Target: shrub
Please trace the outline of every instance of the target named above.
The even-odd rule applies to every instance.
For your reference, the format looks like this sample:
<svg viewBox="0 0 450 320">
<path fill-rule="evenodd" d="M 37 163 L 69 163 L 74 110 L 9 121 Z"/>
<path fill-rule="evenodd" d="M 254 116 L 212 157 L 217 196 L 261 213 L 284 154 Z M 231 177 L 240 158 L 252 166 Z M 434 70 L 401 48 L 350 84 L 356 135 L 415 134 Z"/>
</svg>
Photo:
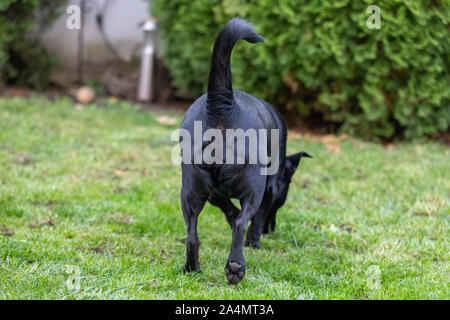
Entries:
<svg viewBox="0 0 450 320">
<path fill-rule="evenodd" d="M 160 18 L 159 28 L 165 60 L 173 78 L 174 85 L 196 96 L 205 91 L 213 42 L 220 28 L 232 17 L 240 16 L 253 23 L 260 34 L 267 39 L 265 44 L 251 45 L 242 41 L 236 46 L 232 61 L 233 83 L 235 88 L 247 91 L 266 99 L 280 108 L 297 110 L 303 116 L 319 112 L 324 119 L 338 124 L 343 131 L 371 138 L 388 138 L 398 135 L 408 138 L 415 138 L 447 130 L 450 122 L 449 93 L 449 37 L 448 33 L 449 11 L 448 1 L 404 1 L 380 0 L 375 3 L 381 8 L 381 30 L 367 28 L 366 22 L 370 15 L 365 10 L 374 1 L 326 0 L 258 0 L 152 0 L 152 13 Z"/>
<path fill-rule="evenodd" d="M 32 39 L 29 35 L 30 30 L 35 26 L 37 21 L 43 26 L 53 20 L 59 14 L 58 10 L 66 0 L 0 0 L 0 82 L 12 83 L 17 85 L 26 86 L 38 89 L 43 89 L 48 85 L 50 68 L 55 64 L 54 58 L 49 55 L 39 45 L 36 40 Z"/>
</svg>

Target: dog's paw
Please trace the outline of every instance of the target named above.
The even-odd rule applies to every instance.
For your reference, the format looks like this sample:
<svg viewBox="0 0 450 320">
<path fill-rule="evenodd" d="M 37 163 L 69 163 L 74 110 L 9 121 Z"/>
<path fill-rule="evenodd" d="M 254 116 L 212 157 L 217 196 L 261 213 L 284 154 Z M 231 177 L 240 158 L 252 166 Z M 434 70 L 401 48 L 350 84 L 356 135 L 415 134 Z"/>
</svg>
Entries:
<svg viewBox="0 0 450 320">
<path fill-rule="evenodd" d="M 240 263 L 233 261 L 232 262 L 228 262 L 225 268 L 225 274 L 229 283 L 235 285 L 244 278 L 245 274 L 245 267 L 240 264 Z"/>
<path fill-rule="evenodd" d="M 183 271 L 184 273 L 195 272 L 200 273 L 202 272 L 199 266 L 197 265 L 184 264 L 186 265 L 183 267 Z"/>
<path fill-rule="evenodd" d="M 255 249 L 263 249 L 263 248 L 259 242 L 254 243 L 247 240 L 246 239 L 245 246 L 248 247 Z"/>
</svg>

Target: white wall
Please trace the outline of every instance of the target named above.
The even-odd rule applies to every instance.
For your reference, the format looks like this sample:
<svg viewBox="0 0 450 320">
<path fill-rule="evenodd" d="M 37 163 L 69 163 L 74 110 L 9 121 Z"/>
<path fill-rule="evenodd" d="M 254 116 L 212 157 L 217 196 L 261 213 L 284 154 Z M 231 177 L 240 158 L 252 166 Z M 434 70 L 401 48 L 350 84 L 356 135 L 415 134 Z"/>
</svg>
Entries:
<svg viewBox="0 0 450 320">
<path fill-rule="evenodd" d="M 143 33 L 138 27 L 139 22 L 150 16 L 149 11 L 149 2 L 144 0 L 109 0 L 111 3 L 104 22 L 106 32 L 111 42 L 123 58 L 130 59 L 138 46 L 143 43 Z M 65 67 L 74 68 L 77 64 L 78 40 L 78 30 L 69 30 L 66 25 L 68 14 L 63 14 L 49 29 L 44 31 L 40 36 L 41 42 L 48 50 L 59 56 Z M 90 9 L 86 15 L 85 36 L 85 59 L 89 62 L 103 62 L 112 59 L 112 55 L 107 51 L 100 33 L 97 28 L 95 20 L 95 6 L 87 5 Z M 71 0 L 69 4 L 80 5 L 80 0 Z M 105 0 L 89 0 L 95 3 L 96 2 L 102 5 Z"/>
</svg>

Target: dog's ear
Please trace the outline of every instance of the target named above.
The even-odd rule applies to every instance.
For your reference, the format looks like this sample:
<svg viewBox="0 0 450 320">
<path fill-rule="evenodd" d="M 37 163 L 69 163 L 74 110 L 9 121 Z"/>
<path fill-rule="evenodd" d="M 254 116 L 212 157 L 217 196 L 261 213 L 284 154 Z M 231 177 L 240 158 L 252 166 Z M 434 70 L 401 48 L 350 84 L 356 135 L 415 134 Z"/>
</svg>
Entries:
<svg viewBox="0 0 450 320">
<path fill-rule="evenodd" d="M 311 155 L 305 152 L 299 152 L 286 158 L 286 174 L 292 176 L 298 167 L 300 161 L 302 157 L 314 158 Z"/>
</svg>

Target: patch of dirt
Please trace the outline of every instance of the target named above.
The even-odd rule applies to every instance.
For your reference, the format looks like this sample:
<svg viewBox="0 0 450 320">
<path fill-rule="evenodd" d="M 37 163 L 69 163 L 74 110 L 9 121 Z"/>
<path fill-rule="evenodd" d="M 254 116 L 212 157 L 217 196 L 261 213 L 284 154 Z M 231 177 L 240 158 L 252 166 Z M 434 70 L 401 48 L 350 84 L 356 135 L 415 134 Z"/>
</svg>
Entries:
<svg viewBox="0 0 450 320">
<path fill-rule="evenodd" d="M 0 235 L 7 237 L 12 237 L 14 234 L 14 232 L 10 230 L 0 230 Z"/>
<path fill-rule="evenodd" d="M 450 132 L 448 131 L 443 131 L 439 132 L 434 139 L 432 139 L 444 145 L 449 146 L 450 146 Z"/>
<path fill-rule="evenodd" d="M 117 194 L 124 194 L 129 192 L 129 189 L 126 187 L 118 187 L 114 189 L 114 193 Z"/>
<path fill-rule="evenodd" d="M 302 183 L 302 188 L 306 189 L 310 187 L 311 183 L 311 181 L 307 179 Z"/>
<path fill-rule="evenodd" d="M 434 216 L 440 210 L 445 208 L 448 206 L 448 202 L 441 198 L 437 195 L 433 194 L 430 194 L 425 197 L 416 201 L 409 209 L 409 211 L 413 216 L 428 217 Z"/>
<path fill-rule="evenodd" d="M 100 254 L 104 254 L 105 252 L 105 248 L 104 246 L 101 246 L 97 247 L 88 249 L 96 253 Z"/>
<path fill-rule="evenodd" d="M 176 238 L 175 239 L 175 240 L 181 243 L 185 244 L 186 242 L 186 237 L 178 237 Z"/>
<path fill-rule="evenodd" d="M 90 175 L 94 177 L 96 179 L 104 179 L 105 177 L 106 176 L 102 173 L 98 172 L 90 172 Z"/>
<path fill-rule="evenodd" d="M 23 165 L 21 166 L 26 166 L 32 164 L 32 159 L 26 156 L 20 156 L 14 161 L 18 164 Z"/>
<path fill-rule="evenodd" d="M 39 221 L 35 223 L 30 225 L 30 228 L 39 228 L 43 226 L 47 226 L 51 227 L 55 226 L 55 220 L 54 222 L 53 217 L 50 217 L 48 220 L 42 221 L 39 222 Z"/>
<path fill-rule="evenodd" d="M 1 96 L 10 97 L 17 97 L 19 98 L 24 97 L 29 98 L 31 97 L 33 92 L 31 90 L 22 88 L 10 87 L 3 87 L 1 91 L 0 92 L 3 95 Z"/>
<path fill-rule="evenodd" d="M 424 211 L 415 211 L 411 214 L 414 216 L 424 217 L 428 217 L 430 215 L 426 212 Z"/>
<path fill-rule="evenodd" d="M 170 250 L 168 250 L 164 248 L 163 247 L 160 251 L 160 257 L 165 260 L 172 258 L 175 254 L 175 252 L 174 251 L 169 249 Z"/>
<path fill-rule="evenodd" d="M 343 223 L 343 224 L 340 225 L 340 229 L 347 231 L 348 233 L 352 233 L 356 231 L 352 228 L 353 227 L 347 225 Z"/>
<path fill-rule="evenodd" d="M 315 200 L 320 203 L 326 205 L 330 202 L 322 196 L 318 196 Z"/>
<path fill-rule="evenodd" d="M 392 142 L 388 141 L 383 141 L 381 144 L 383 148 L 385 148 L 387 150 L 392 150 L 394 148 L 394 144 Z"/>
<path fill-rule="evenodd" d="M 119 222 L 117 223 L 128 224 L 132 224 L 134 223 L 132 219 L 130 217 L 126 216 L 121 213 L 114 213 L 116 214 L 111 214 L 107 216 L 108 221 Z"/>
<path fill-rule="evenodd" d="M 63 200 L 55 200 L 45 201 L 37 200 L 30 202 L 35 206 L 42 206 L 47 208 L 48 209 L 53 209 L 55 206 L 60 205 L 66 204 L 67 202 Z"/>
<path fill-rule="evenodd" d="M 110 97 L 124 97 L 126 102 L 127 101 L 140 105 L 142 110 L 148 111 L 169 112 L 174 112 L 178 114 L 183 115 L 194 101 L 194 97 L 180 93 L 174 94 L 174 90 L 170 85 L 170 78 L 167 71 L 160 62 L 161 66 L 156 68 L 162 70 L 156 72 L 158 81 L 155 83 L 162 88 L 155 88 L 156 101 L 149 103 L 144 103 L 136 101 L 135 90 L 136 73 L 128 71 L 124 73 L 120 70 L 121 66 L 115 66 L 111 68 L 115 74 L 106 76 L 106 81 L 102 81 L 108 90 L 109 94 L 104 93 L 97 98 L 94 103 L 98 102 L 102 99 Z M 320 113 L 312 111 L 310 115 L 306 117 L 300 115 L 293 107 L 288 105 L 285 110 L 280 110 L 289 130 L 288 139 L 303 139 L 310 141 L 328 140 L 328 137 L 337 137 L 338 140 L 347 138 L 348 134 L 336 135 L 333 134 L 339 131 L 340 125 L 325 119 Z M 65 97 L 71 97 L 75 103 L 73 91 L 78 87 L 72 80 L 68 81 L 55 78 L 57 79 L 52 79 L 53 87 L 45 91 L 37 91 L 25 88 L 9 86 L 4 86 L 0 88 L 0 95 L 7 98 L 16 97 L 20 97 L 29 98 L 42 95 L 46 96 L 49 101 L 53 101 Z M 450 132 L 446 131 L 441 131 L 428 138 L 450 147 Z M 336 153 L 340 152 L 340 148 L 338 144 L 324 142 L 325 147 L 332 153 Z M 296 83 L 291 82 L 291 78 L 288 74 L 283 80 L 288 87 L 295 91 L 299 89 Z M 395 147 L 392 139 L 386 139 L 381 141 L 382 146 L 389 150 Z M 132 86 L 128 85 L 129 79 L 122 79 L 123 77 L 129 78 L 131 74 L 133 77 Z M 82 105 L 78 105 L 78 109 L 82 110 Z M 93 68 L 96 69 L 94 74 L 98 74 L 97 68 Z M 129 68 L 126 64 L 124 68 Z M 106 66 L 100 68 L 104 70 Z M 94 79 L 97 77 L 88 77 Z M 110 83 L 112 79 L 114 83 Z M 305 91 L 305 88 L 300 89 Z"/>
</svg>

